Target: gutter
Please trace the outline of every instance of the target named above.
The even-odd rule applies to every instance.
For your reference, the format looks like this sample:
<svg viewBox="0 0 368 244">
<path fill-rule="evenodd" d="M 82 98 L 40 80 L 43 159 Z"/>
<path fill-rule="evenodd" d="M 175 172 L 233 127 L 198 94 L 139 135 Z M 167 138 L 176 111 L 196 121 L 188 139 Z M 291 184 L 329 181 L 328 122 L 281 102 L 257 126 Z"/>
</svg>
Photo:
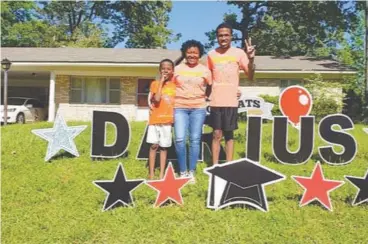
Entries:
<svg viewBox="0 0 368 244">
<path fill-rule="evenodd" d="M 159 66 L 158 62 L 157 64 L 151 63 L 85 63 L 77 62 L 79 63 L 73 62 L 45 62 L 36 63 L 34 62 L 13 62 L 12 65 L 17 66 L 28 66 L 26 67 L 32 66 L 36 67 L 43 66 L 59 66 L 57 67 L 64 66 L 81 66 L 100 67 L 157 67 Z"/>
<path fill-rule="evenodd" d="M 22 66 L 27 67 L 41 67 L 45 66 L 52 67 L 66 67 L 70 66 L 79 67 L 118 67 L 139 68 L 144 68 L 151 67 L 156 68 L 160 65 L 157 63 L 93 63 L 89 62 L 84 63 L 80 62 L 41 62 L 37 63 L 33 62 L 13 62 L 12 64 L 13 66 L 22 67 Z M 356 74 L 356 71 L 344 71 L 332 70 L 328 71 L 324 70 L 264 70 L 256 69 L 256 73 L 291 74 L 308 74 L 312 73 L 331 74 Z M 244 73 L 242 70 L 240 73 Z"/>
</svg>

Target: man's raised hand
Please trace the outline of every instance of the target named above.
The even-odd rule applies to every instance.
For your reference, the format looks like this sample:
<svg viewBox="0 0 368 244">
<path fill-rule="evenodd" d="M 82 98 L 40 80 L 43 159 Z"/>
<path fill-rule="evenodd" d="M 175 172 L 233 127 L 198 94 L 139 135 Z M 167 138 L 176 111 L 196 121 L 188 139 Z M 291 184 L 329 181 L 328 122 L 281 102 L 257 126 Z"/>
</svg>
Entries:
<svg viewBox="0 0 368 244">
<path fill-rule="evenodd" d="M 248 40 L 244 40 L 245 44 L 245 45 L 244 49 L 249 59 L 253 59 L 255 56 L 255 49 L 256 45 L 252 46 L 251 41 L 251 39 L 250 36 Z"/>
</svg>

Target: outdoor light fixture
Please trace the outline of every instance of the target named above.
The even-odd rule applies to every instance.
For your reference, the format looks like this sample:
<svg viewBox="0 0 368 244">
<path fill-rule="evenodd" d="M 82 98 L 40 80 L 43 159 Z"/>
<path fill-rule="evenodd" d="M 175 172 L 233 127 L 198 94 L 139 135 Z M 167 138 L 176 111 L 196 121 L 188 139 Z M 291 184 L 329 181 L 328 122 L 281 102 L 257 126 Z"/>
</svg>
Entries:
<svg viewBox="0 0 368 244">
<path fill-rule="evenodd" d="M 7 123 L 8 118 L 7 115 L 8 109 L 7 111 L 8 106 L 7 102 L 8 94 L 7 95 L 8 87 L 8 70 L 9 70 L 11 66 L 11 62 L 6 58 L 1 61 L 2 70 L 3 68 L 4 72 L 4 102 L 3 117 L 4 125 L 8 124 Z"/>
<path fill-rule="evenodd" d="M 7 59 L 6 58 L 1 61 L 1 65 L 3 70 L 8 71 L 10 68 L 12 63 Z"/>
</svg>

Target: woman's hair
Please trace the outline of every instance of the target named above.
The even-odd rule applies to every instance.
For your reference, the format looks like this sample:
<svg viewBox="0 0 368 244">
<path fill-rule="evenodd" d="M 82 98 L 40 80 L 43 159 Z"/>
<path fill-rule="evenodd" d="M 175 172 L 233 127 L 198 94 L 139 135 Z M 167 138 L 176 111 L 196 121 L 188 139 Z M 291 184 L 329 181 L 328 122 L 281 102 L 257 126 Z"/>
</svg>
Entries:
<svg viewBox="0 0 368 244">
<path fill-rule="evenodd" d="M 183 43 L 181 49 L 183 59 L 185 56 L 186 51 L 190 48 L 193 47 L 197 47 L 199 50 L 200 57 L 198 58 L 201 58 L 203 56 L 204 52 L 204 48 L 202 44 L 198 41 L 194 40 L 189 40 Z"/>
<path fill-rule="evenodd" d="M 174 68 L 175 66 L 173 61 L 169 59 L 165 59 L 161 60 L 159 65 L 159 69 L 161 69 L 161 67 L 164 62 L 169 62 L 172 66 L 174 70 Z"/>
<path fill-rule="evenodd" d="M 222 28 L 225 28 L 230 29 L 231 35 L 233 31 L 233 30 L 231 25 L 227 23 L 221 23 L 221 24 L 217 26 L 216 31 L 216 36 L 218 34 L 218 30 Z"/>
</svg>

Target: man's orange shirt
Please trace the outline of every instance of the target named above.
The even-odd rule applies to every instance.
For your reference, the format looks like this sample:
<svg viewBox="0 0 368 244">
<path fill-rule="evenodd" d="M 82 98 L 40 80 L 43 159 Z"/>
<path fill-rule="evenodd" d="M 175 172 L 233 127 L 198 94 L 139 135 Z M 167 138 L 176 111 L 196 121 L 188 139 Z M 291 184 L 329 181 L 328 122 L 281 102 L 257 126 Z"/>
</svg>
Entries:
<svg viewBox="0 0 368 244">
<path fill-rule="evenodd" d="M 150 114 L 149 121 L 149 125 L 160 124 L 172 124 L 174 121 L 174 113 L 175 95 L 176 87 L 175 83 L 171 81 L 166 81 L 162 87 L 161 100 L 157 103 L 153 102 L 152 104 L 153 108 Z M 150 87 L 150 91 L 152 94 L 152 100 L 154 95 L 154 94 L 158 92 L 159 86 L 159 81 L 153 81 Z"/>
<path fill-rule="evenodd" d="M 248 65 L 249 61 L 247 56 L 244 50 L 234 47 L 230 47 L 225 53 L 221 53 L 216 49 L 209 52 L 207 58 L 207 64 L 212 73 L 213 79 L 212 91 L 210 97 L 210 107 L 238 107 L 238 103 L 237 94 L 239 83 L 239 73 L 240 69 L 244 70 L 247 75 L 248 71 Z"/>
</svg>

